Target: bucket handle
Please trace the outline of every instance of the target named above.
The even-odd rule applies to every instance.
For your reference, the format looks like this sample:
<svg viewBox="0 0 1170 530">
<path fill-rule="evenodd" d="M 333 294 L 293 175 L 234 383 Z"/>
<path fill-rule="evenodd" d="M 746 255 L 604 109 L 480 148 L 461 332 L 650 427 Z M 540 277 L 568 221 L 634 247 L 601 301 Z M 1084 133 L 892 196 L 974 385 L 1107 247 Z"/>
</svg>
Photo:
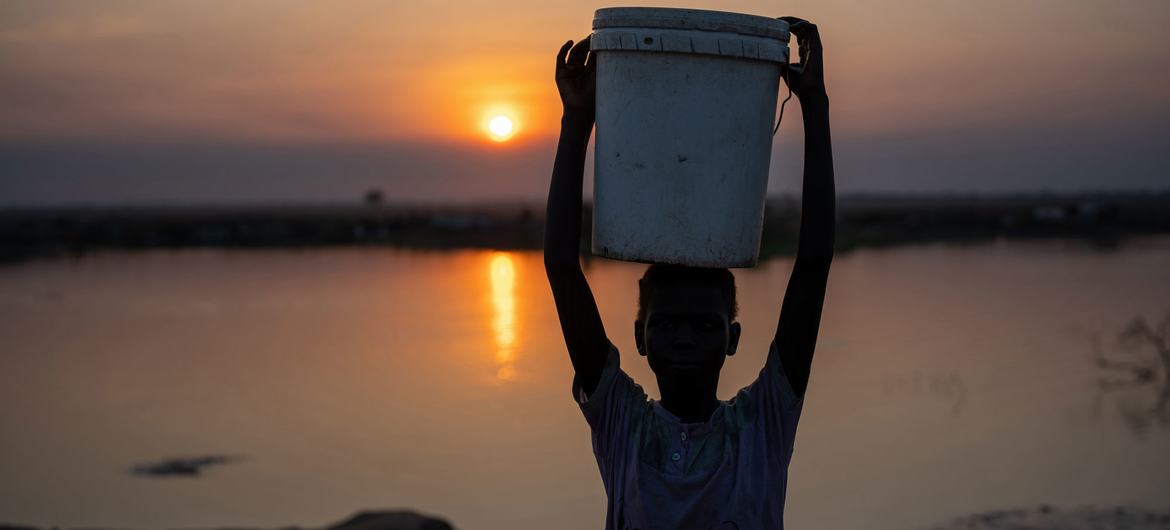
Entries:
<svg viewBox="0 0 1170 530">
<path fill-rule="evenodd" d="M 784 83 L 788 88 L 788 93 L 784 100 L 781 102 L 778 119 L 772 133 L 774 137 L 777 133 L 783 118 L 786 103 L 792 98 L 793 94 L 791 87 L 785 79 Z M 786 64 L 782 65 L 783 68 L 800 73 L 803 71 L 803 67 L 806 63 L 808 59 L 807 55 L 800 57 L 801 61 L 797 66 Z M 800 51 L 805 51 L 798 48 L 798 56 Z"/>
<path fill-rule="evenodd" d="M 781 103 L 779 111 L 779 116 L 772 134 L 774 137 L 777 133 L 783 118 L 786 103 L 790 100 L 793 94 L 790 86 L 789 86 L 787 95 Z M 787 64 L 785 67 L 788 68 Z"/>
</svg>

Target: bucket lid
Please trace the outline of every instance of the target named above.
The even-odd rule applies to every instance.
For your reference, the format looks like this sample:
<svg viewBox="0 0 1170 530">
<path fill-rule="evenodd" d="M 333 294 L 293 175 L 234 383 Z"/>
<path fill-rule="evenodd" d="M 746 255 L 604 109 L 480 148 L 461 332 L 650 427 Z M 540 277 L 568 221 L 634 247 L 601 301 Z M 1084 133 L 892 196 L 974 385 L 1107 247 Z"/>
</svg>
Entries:
<svg viewBox="0 0 1170 530">
<path fill-rule="evenodd" d="M 593 29 L 630 27 L 727 32 L 753 36 L 777 39 L 787 42 L 789 35 L 789 27 L 785 21 L 762 16 L 718 11 L 691 9 L 633 7 L 598 8 L 593 21 Z"/>
</svg>

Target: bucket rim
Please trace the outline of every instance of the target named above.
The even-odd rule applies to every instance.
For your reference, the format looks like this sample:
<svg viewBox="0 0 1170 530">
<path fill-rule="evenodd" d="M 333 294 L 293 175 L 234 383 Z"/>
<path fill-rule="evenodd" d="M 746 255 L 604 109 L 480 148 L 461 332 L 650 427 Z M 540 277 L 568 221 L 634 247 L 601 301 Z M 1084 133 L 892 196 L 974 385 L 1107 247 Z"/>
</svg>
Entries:
<svg viewBox="0 0 1170 530">
<path fill-rule="evenodd" d="M 712 10 L 676 8 L 643 7 L 609 7 L 596 10 L 593 22 L 593 29 L 616 28 L 654 28 L 738 33 L 742 35 L 771 38 L 787 42 L 789 38 L 789 24 L 782 20 L 758 15 Z"/>
</svg>

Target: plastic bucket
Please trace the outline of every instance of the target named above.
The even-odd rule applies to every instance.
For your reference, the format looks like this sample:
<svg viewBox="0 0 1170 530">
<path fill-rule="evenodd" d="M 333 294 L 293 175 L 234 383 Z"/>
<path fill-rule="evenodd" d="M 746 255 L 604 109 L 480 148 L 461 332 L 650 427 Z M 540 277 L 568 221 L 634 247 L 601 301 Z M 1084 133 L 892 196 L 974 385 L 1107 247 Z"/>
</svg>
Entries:
<svg viewBox="0 0 1170 530">
<path fill-rule="evenodd" d="M 700 10 L 655 8 L 607 8 L 596 11 L 590 48 L 597 53 L 597 85 L 594 205 L 592 250 L 595 254 L 621 260 L 712 267 L 751 267 L 758 257 L 781 66 L 788 61 L 788 24 L 778 19 L 742 14 Z"/>
</svg>

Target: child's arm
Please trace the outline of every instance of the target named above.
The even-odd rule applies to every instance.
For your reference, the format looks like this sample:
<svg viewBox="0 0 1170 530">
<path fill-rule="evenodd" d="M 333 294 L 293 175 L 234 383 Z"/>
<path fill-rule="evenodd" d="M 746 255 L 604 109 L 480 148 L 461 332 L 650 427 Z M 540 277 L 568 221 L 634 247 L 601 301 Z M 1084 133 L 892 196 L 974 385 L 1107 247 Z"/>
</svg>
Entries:
<svg viewBox="0 0 1170 530">
<path fill-rule="evenodd" d="M 544 250 L 545 266 L 570 358 L 577 375 L 577 385 L 590 397 L 597 385 L 608 354 L 609 344 L 594 298 L 581 268 L 579 258 L 582 215 L 582 187 L 586 148 L 594 120 L 595 80 L 594 57 L 589 53 L 589 39 L 585 38 L 570 50 L 572 40 L 565 44 L 557 55 L 556 80 L 564 107 L 560 137 L 553 169 L 547 205 Z"/>
<path fill-rule="evenodd" d="M 791 24 L 791 32 L 797 37 L 800 54 L 804 57 L 800 70 L 787 70 L 785 80 L 800 100 L 805 134 L 804 166 L 800 231 L 797 255 L 783 301 L 775 338 L 782 365 L 797 396 L 803 397 L 807 387 L 833 251 L 835 210 L 834 181 L 828 112 L 828 100 L 824 84 L 822 48 L 817 27 L 811 23 L 792 17 L 781 17 Z"/>
</svg>

